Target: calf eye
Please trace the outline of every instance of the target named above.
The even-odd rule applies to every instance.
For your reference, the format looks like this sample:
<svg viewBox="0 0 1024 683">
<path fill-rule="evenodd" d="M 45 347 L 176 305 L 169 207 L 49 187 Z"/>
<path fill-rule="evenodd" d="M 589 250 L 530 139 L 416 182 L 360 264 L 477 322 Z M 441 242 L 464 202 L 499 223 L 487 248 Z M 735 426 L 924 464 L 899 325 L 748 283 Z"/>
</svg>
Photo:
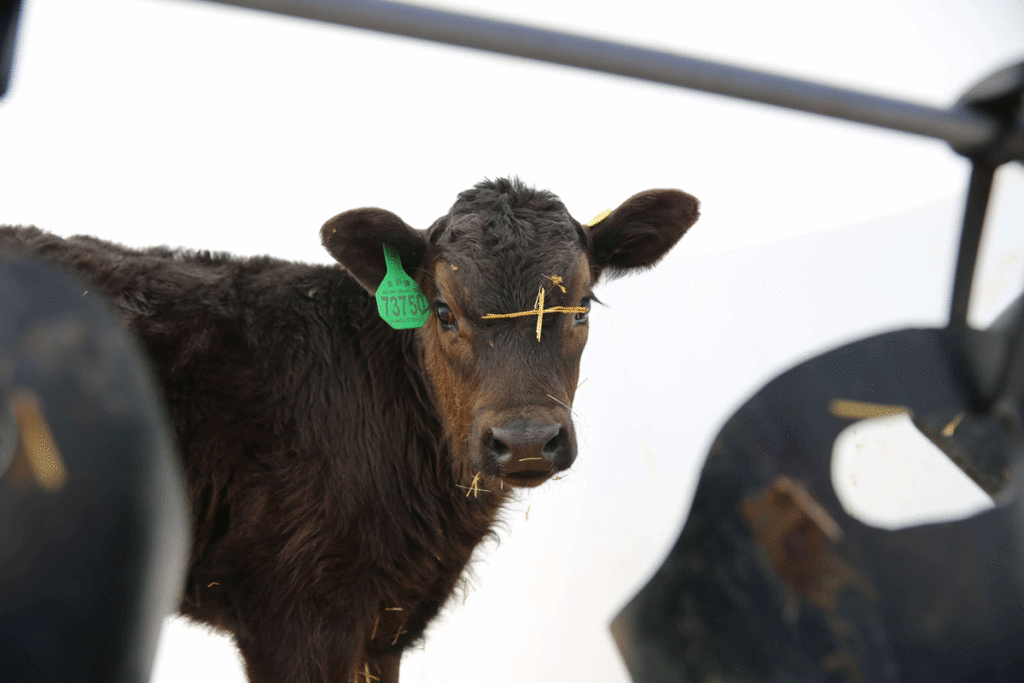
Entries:
<svg viewBox="0 0 1024 683">
<path fill-rule="evenodd" d="M 579 307 L 584 307 L 588 309 L 586 312 L 579 312 L 574 315 L 574 324 L 583 324 L 588 320 L 589 312 L 591 305 L 591 297 L 586 297 L 581 300 Z"/>
<path fill-rule="evenodd" d="M 439 322 L 443 328 L 450 331 L 454 331 L 457 327 L 455 316 L 447 305 L 439 302 L 435 304 L 435 314 L 437 317 Z"/>
</svg>

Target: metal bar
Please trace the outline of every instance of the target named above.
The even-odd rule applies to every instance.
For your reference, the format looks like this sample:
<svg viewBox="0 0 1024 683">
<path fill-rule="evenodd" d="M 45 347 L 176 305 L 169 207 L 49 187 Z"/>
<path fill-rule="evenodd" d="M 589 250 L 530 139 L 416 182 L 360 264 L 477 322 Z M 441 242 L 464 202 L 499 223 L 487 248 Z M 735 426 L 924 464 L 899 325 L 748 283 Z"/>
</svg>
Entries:
<svg viewBox="0 0 1024 683">
<path fill-rule="evenodd" d="M 693 58 L 678 54 L 511 23 L 381 0 L 208 0 L 214 2 L 338 24 L 560 64 L 703 91 L 945 140 L 957 151 L 964 154 L 981 153 L 998 139 L 1001 127 L 994 117 L 960 108 L 940 109 Z M 1011 144 L 1013 155 L 1024 158 L 1024 134 L 1016 130 Z"/>
<path fill-rule="evenodd" d="M 951 327 L 966 328 L 969 301 L 983 227 L 996 167 L 990 164 L 978 162 L 973 165 L 965 207 L 953 289 L 949 323 Z"/>
<path fill-rule="evenodd" d="M 0 99 L 5 95 L 9 85 L 13 68 L 17 32 L 22 0 L 0 0 Z"/>
</svg>

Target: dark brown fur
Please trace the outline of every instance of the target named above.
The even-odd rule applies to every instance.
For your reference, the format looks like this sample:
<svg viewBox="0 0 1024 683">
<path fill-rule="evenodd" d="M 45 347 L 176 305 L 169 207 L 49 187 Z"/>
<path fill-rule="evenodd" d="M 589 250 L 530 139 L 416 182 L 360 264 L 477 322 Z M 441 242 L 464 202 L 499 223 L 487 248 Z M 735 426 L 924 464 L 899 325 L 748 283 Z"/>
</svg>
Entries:
<svg viewBox="0 0 1024 683">
<path fill-rule="evenodd" d="M 579 225 L 554 196 L 500 179 L 465 192 L 450 212 L 427 231 L 414 231 L 388 211 L 367 208 L 342 214 L 323 226 L 324 244 L 344 268 L 164 249 L 132 250 L 88 237 L 60 238 L 32 228 L 0 228 L 0 249 L 34 252 L 69 269 L 108 296 L 142 339 L 156 367 L 181 447 L 192 505 L 194 541 L 181 613 L 233 633 L 252 682 L 348 682 L 365 667 L 385 681 L 397 681 L 400 652 L 418 638 L 452 592 L 473 550 L 490 531 L 515 472 L 494 461 L 494 435 L 518 418 L 551 422 L 568 439 L 573 428 L 567 411 L 545 394 L 571 405 L 587 326 L 569 315 L 548 314 L 541 343 L 532 335 L 536 320 L 481 321 L 480 314 L 530 309 L 545 275 L 561 274 L 568 293 L 547 286 L 548 305 L 578 305 L 605 267 L 621 272 L 652 265 L 697 218 L 695 199 L 677 191 L 638 194 L 592 231 Z M 442 327 L 435 311 L 421 330 L 394 331 L 379 318 L 372 294 L 383 276 L 382 240 L 393 245 L 428 297 L 452 306 L 457 329 Z M 575 457 L 574 437 L 559 443 L 559 462 L 526 472 L 534 486 Z M 482 491 L 467 496 L 477 474 Z"/>
</svg>

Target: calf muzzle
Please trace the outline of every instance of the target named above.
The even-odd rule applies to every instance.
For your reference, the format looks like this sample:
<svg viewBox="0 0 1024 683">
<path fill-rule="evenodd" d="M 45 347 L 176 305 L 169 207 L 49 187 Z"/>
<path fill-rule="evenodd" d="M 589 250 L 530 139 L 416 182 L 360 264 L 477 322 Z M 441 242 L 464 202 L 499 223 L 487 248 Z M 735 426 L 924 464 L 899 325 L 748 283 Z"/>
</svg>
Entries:
<svg viewBox="0 0 1024 683">
<path fill-rule="evenodd" d="M 571 423 L 551 422 L 535 418 L 513 420 L 504 424 L 487 427 L 481 430 L 480 452 L 483 471 L 500 476 L 513 485 L 526 486 L 536 486 L 557 472 L 568 468 L 575 461 L 576 451 L 575 438 Z"/>
</svg>

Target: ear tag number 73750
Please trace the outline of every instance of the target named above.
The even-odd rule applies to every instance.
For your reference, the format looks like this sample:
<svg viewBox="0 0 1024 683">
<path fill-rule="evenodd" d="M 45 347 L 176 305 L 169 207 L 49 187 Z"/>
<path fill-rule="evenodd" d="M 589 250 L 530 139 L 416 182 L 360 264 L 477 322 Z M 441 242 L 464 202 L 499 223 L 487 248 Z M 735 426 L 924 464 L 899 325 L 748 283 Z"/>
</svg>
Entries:
<svg viewBox="0 0 1024 683">
<path fill-rule="evenodd" d="M 429 304 L 414 279 L 403 270 L 398 252 L 387 244 L 383 244 L 386 267 L 386 274 L 376 293 L 379 314 L 393 329 L 407 329 L 423 327 L 429 315 Z"/>
</svg>

